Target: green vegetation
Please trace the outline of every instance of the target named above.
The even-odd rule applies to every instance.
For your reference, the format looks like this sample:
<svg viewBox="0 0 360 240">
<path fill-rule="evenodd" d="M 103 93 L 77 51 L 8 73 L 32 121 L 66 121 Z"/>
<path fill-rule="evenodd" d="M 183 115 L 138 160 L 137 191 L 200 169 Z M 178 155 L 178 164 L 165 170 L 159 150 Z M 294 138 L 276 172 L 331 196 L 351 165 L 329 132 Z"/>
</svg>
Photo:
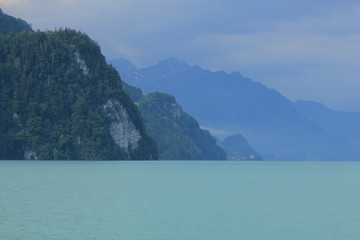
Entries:
<svg viewBox="0 0 360 240">
<path fill-rule="evenodd" d="M 122 82 L 122 86 L 125 92 L 134 102 L 138 102 L 143 96 L 142 92 L 140 88 L 137 88 L 127 84 L 128 83 Z"/>
<path fill-rule="evenodd" d="M 141 117 L 136 107 L 122 89 L 120 77 L 114 68 L 107 65 L 98 45 L 85 34 L 72 30 L 66 29 L 53 32 L 23 32 L 0 37 L 0 159 L 106 159 L 157 159 L 156 145 L 146 133 Z M 115 120 L 104 107 L 109 100 L 119 102 L 126 110 L 129 119 L 140 133 L 141 137 L 137 145 L 121 148 L 115 142 L 110 131 L 110 126 Z M 9 31 L 1 28 L 2 32 Z"/>
<path fill-rule="evenodd" d="M 226 160 L 226 154 L 221 148 L 217 146 L 215 140 L 207 130 L 200 129 L 198 122 L 193 117 L 182 111 L 181 107 L 176 102 L 173 96 L 163 93 L 155 92 L 157 93 L 151 93 L 139 100 L 139 109 L 142 115 L 147 129 L 150 136 L 154 139 L 158 146 L 159 156 L 160 159 L 169 159 L 174 160 L 178 159 L 191 160 Z"/>
<path fill-rule="evenodd" d="M 24 31 L 33 31 L 30 24 L 29 24 L 23 20 L 10 16 L 2 12 L 1 7 L 0 10 L 0 34 L 6 35 L 7 34 L 16 33 Z"/>
</svg>

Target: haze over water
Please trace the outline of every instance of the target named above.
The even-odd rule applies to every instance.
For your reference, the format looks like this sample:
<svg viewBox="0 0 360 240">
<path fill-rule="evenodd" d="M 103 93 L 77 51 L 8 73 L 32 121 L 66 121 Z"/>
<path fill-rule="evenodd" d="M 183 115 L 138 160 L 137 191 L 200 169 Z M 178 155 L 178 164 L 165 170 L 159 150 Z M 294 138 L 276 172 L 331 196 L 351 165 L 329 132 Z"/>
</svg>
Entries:
<svg viewBox="0 0 360 240">
<path fill-rule="evenodd" d="M 261 239 L 278 240 L 328 240 L 339 239 L 354 240 L 360 238 L 360 187 L 360 164 L 356 162 L 212 162 L 204 161 L 110 162 L 18 161 L 0 161 L 0 239 L 25 239 L 29 240 L 56 239 L 80 239 L 193 240 L 199 239 L 216 240 Z"/>
</svg>

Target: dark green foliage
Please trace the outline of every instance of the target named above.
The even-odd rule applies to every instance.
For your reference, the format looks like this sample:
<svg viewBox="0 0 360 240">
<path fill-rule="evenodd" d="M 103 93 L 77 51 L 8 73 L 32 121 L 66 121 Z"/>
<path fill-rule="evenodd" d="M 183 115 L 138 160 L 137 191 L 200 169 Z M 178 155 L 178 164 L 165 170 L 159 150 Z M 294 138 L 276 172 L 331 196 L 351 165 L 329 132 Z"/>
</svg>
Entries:
<svg viewBox="0 0 360 240">
<path fill-rule="evenodd" d="M 35 152 L 38 159 L 142 159 L 157 158 L 156 147 L 151 139 L 146 135 L 144 126 L 140 115 L 136 107 L 122 89 L 119 75 L 111 66 L 106 63 L 99 46 L 90 39 L 87 35 L 73 30 L 66 29 L 54 32 L 25 32 L 0 37 L 0 145 L 0 159 L 24 159 L 24 152 Z M 125 108 L 131 120 L 142 136 L 137 149 L 122 149 L 113 141 L 109 128 L 112 121 L 102 107 L 109 100 L 115 100 L 120 102 Z"/>
<path fill-rule="evenodd" d="M 208 131 L 200 129 L 198 122 L 193 118 L 184 112 L 171 95 L 156 92 L 158 93 L 152 93 L 142 98 L 139 102 L 139 108 L 150 136 L 152 136 L 158 146 L 159 156 L 160 159 L 166 159 L 203 160 L 219 160 L 226 159 L 226 154 L 221 148 L 217 146 L 215 141 Z"/>
<path fill-rule="evenodd" d="M 249 144 L 245 137 L 244 137 L 240 134 L 235 134 L 237 135 L 233 135 L 226 138 L 221 142 L 219 141 L 220 146 L 224 149 L 227 154 L 228 158 L 228 159 L 233 160 L 262 160 L 262 159 L 258 154 Z"/>
<path fill-rule="evenodd" d="M 24 31 L 33 31 L 30 24 L 21 19 L 16 18 L 3 13 L 0 7 L 0 34 L 2 34 L 6 35 L 12 33 L 16 33 Z"/>
<path fill-rule="evenodd" d="M 132 101 L 137 102 L 143 97 L 143 96 L 142 92 L 140 88 L 137 88 L 127 84 L 128 83 L 122 82 L 123 83 L 122 86 L 126 94 L 130 97 Z"/>
</svg>

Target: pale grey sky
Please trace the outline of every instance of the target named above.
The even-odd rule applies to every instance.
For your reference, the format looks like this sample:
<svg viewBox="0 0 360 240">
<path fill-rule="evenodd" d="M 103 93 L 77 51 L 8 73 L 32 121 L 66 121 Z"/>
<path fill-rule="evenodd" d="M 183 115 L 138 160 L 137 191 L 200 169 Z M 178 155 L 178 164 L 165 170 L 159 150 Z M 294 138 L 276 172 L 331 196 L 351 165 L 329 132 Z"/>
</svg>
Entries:
<svg viewBox="0 0 360 240">
<path fill-rule="evenodd" d="M 7 13 L 23 19 L 31 23 L 34 29 L 52 29 L 62 27 L 68 27 L 83 31 L 99 43 L 108 59 L 127 58 L 139 67 L 151 65 L 165 58 L 176 57 L 192 65 L 196 64 L 211 70 L 239 71 L 245 76 L 262 83 L 281 92 L 285 96 L 292 100 L 300 99 L 318 101 L 339 110 L 360 110 L 360 24 L 360 0 L 301 0 L 225 0 L 221 1 L 197 0 L 74 0 L 0 0 L 0 7 Z"/>
</svg>

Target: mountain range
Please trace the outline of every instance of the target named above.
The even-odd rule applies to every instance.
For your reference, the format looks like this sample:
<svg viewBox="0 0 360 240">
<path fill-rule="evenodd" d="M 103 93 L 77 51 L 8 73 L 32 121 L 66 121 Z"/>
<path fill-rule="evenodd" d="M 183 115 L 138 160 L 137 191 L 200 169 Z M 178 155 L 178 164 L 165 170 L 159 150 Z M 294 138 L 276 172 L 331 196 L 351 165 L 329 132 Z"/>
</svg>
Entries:
<svg viewBox="0 0 360 240">
<path fill-rule="evenodd" d="M 360 121 L 360 112 L 340 111 L 335 110 L 331 109 L 320 103 L 309 101 L 297 101 L 293 103 L 294 106 L 301 115 L 309 119 L 317 124 L 322 127 L 325 131 L 330 132 L 334 135 L 342 139 L 346 139 L 356 146 L 360 146 L 360 129 L 359 125 Z"/>
<path fill-rule="evenodd" d="M 319 116 L 316 120 L 311 117 L 309 111 L 300 108 L 300 103 L 294 103 L 283 96 L 277 91 L 243 76 L 239 72 L 227 73 L 223 71 L 212 72 L 197 66 L 191 66 L 175 58 L 169 58 L 149 67 L 139 69 L 125 59 L 111 61 L 112 65 L 118 70 L 123 80 L 129 84 L 141 88 L 145 94 L 156 91 L 165 92 L 174 95 L 179 103 L 186 111 L 197 119 L 202 126 L 211 130 L 215 134 L 219 132 L 225 133 L 222 137 L 239 133 L 243 134 L 251 145 L 256 149 L 263 158 L 271 160 L 357 160 L 360 152 L 355 140 L 355 135 L 351 140 L 350 135 L 341 135 L 341 124 L 345 124 L 340 120 L 332 122 L 338 126 L 332 125 Z"/>
<path fill-rule="evenodd" d="M 3 13 L 0 8 L 0 159 L 156 159 L 158 155 L 168 159 L 225 159 L 223 148 L 231 159 L 274 160 L 358 160 L 360 137 L 358 125 L 360 113 L 354 112 L 335 111 L 319 103 L 303 101 L 290 102 L 277 91 L 243 76 L 239 72 L 227 73 L 223 71 L 213 72 L 197 66 L 191 66 L 174 58 L 164 60 L 150 67 L 139 69 L 123 58 L 112 62 L 125 81 L 137 87 L 131 86 L 122 81 L 113 67 L 107 64 L 99 46 L 84 33 L 66 29 L 55 31 L 33 32 L 31 25 L 22 20 Z M 219 138 L 216 143 L 209 133 L 206 128 Z"/>
<path fill-rule="evenodd" d="M 159 159 L 176 160 L 227 160 L 262 160 L 261 156 L 249 145 L 247 141 L 242 135 L 238 134 L 228 137 L 222 141 L 212 136 L 207 129 L 201 129 L 197 120 L 190 115 L 184 112 L 180 104 L 178 104 L 173 96 L 165 93 L 157 92 L 150 93 L 144 96 L 140 88 L 136 88 L 122 81 L 122 86 L 124 90 L 136 104 L 143 118 L 147 130 L 151 137 L 154 139 L 158 146 Z"/>
<path fill-rule="evenodd" d="M 25 21 L 5 14 L 0 10 L 0 159 L 92 160 L 154 160 L 158 158 L 173 160 L 226 160 L 226 153 L 217 145 L 216 141 L 207 130 L 200 129 L 198 122 L 182 110 L 181 106 L 177 104 L 174 97 L 164 93 L 154 93 L 143 96 L 141 90 L 128 85 L 122 81 L 115 69 L 106 63 L 99 46 L 84 33 L 68 29 L 61 29 L 56 31 L 34 32 Z"/>
</svg>

